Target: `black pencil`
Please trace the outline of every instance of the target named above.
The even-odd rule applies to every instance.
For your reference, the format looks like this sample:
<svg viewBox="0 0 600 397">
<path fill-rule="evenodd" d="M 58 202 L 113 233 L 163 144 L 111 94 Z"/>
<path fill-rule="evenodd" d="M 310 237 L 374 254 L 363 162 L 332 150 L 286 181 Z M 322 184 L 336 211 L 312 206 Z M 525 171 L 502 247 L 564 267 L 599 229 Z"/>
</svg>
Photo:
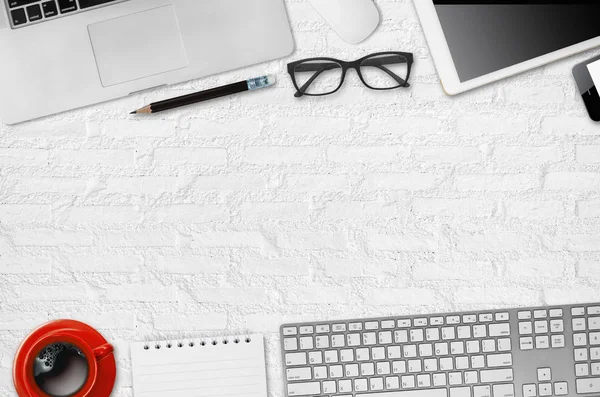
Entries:
<svg viewBox="0 0 600 397">
<path fill-rule="evenodd" d="M 225 96 L 247 91 L 251 91 L 271 86 L 275 83 L 275 76 L 269 75 L 234 83 L 220 87 L 210 89 L 196 93 L 186 95 L 153 103 L 135 111 L 130 114 L 149 114 L 156 113 L 189 105 Z"/>
</svg>

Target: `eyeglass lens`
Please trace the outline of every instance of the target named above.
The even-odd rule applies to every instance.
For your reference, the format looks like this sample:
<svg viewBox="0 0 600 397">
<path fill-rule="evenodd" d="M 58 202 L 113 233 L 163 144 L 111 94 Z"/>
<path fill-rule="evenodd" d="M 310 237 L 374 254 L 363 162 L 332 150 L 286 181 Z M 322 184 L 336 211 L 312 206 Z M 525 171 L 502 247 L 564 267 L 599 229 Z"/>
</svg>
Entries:
<svg viewBox="0 0 600 397">
<path fill-rule="evenodd" d="M 324 60 L 310 60 L 297 65 L 294 70 L 295 78 L 300 92 L 311 95 L 322 95 L 331 93 L 338 89 L 342 82 L 343 69 L 341 65 L 335 62 Z"/>
<path fill-rule="evenodd" d="M 408 73 L 408 61 L 406 57 L 400 54 L 386 54 L 376 55 L 363 60 L 360 66 L 360 71 L 365 83 L 371 88 L 380 89 L 390 89 L 405 86 Z"/>
</svg>

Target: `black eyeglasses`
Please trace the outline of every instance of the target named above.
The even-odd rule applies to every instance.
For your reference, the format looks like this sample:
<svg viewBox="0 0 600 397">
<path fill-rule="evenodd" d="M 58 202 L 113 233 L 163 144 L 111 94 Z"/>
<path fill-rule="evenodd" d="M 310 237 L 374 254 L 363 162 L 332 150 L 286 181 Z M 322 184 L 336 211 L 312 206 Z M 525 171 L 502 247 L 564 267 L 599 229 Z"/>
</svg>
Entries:
<svg viewBox="0 0 600 397">
<path fill-rule="evenodd" d="M 313 58 L 298 61 L 288 64 L 288 72 L 297 91 L 294 97 L 311 96 L 320 96 L 332 94 L 338 91 L 343 83 L 348 69 L 355 69 L 364 85 L 373 90 L 388 90 L 411 86 L 408 82 L 414 58 L 412 53 L 396 52 L 382 52 L 366 56 L 353 62 L 347 62 L 331 58 Z"/>
</svg>

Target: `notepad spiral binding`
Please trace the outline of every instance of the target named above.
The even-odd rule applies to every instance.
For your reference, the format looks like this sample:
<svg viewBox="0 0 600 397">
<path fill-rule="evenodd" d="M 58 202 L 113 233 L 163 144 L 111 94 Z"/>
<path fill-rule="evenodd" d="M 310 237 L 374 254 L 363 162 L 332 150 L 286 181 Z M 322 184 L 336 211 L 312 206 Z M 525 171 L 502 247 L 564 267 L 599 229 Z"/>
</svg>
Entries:
<svg viewBox="0 0 600 397">
<path fill-rule="evenodd" d="M 143 346 L 144 350 L 150 350 L 152 349 L 159 350 L 163 347 L 167 349 L 189 347 L 197 347 L 195 346 L 204 347 L 211 346 L 226 345 L 231 343 L 238 344 L 246 343 L 247 344 L 252 343 L 252 339 L 250 335 L 244 336 L 234 336 L 193 339 L 185 339 L 173 341 L 168 340 L 164 341 L 146 341 Z"/>
</svg>

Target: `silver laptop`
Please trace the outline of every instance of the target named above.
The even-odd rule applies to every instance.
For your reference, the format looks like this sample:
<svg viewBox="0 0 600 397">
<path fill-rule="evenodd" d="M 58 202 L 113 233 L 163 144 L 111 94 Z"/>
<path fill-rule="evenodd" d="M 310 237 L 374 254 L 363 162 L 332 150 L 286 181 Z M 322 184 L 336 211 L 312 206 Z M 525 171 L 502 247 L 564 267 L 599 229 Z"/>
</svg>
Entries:
<svg viewBox="0 0 600 397">
<path fill-rule="evenodd" d="M 145 89 L 172 84 L 289 55 L 293 50 L 293 41 L 283 0 L 0 0 L 0 38 L 0 121 L 11 124 L 125 96 Z"/>
</svg>

